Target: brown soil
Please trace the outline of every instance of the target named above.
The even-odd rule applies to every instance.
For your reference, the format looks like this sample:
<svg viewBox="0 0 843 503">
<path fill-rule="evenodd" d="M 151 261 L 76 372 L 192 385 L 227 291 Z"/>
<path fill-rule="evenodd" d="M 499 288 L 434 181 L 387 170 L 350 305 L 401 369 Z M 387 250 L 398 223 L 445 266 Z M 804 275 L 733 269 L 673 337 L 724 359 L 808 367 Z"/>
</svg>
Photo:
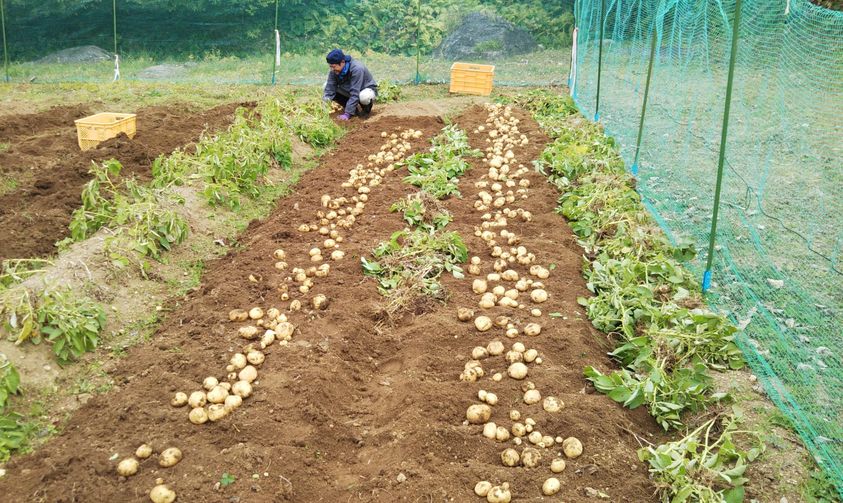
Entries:
<svg viewBox="0 0 843 503">
<path fill-rule="evenodd" d="M 546 286 L 552 297 L 542 307 L 542 335 L 523 342 L 540 351 L 545 363 L 531 369 L 530 378 L 543 393 L 562 397 L 567 407 L 555 416 L 523 403 L 516 381 L 462 383 L 457 378 L 474 346 L 488 343 L 471 325 L 456 321 L 455 307 L 476 305 L 469 279 L 444 278 L 451 299 L 419 316 L 409 316 L 394 326 L 375 325 L 381 299 L 374 280 L 362 277 L 359 258 L 403 225 L 400 215 L 388 211 L 390 204 L 415 189 L 401 182 L 401 172 L 392 174 L 372 190 L 364 213 L 344 236 L 345 260 L 332 263 L 331 274 L 301 299 L 305 306 L 314 294 L 325 293 L 332 302 L 326 311 L 303 311 L 289 315 L 298 328 L 290 346 L 270 346 L 254 393 L 237 412 L 218 422 L 195 427 L 186 420 L 187 410 L 168 405 L 174 391 L 192 392 L 206 375 L 220 375 L 232 352 L 241 349 L 235 326 L 226 321 L 230 308 L 283 306 L 274 287 L 284 275 L 273 268 L 272 250 L 284 248 L 289 264 L 307 264 L 307 251 L 322 240 L 316 235 L 295 232 L 299 223 L 312 221 L 323 194 L 352 195 L 340 186 L 351 168 L 381 147 L 380 132 L 410 128 L 423 129 L 425 137 L 413 143 L 418 150 L 443 126 L 435 117 L 373 118 L 350 132 L 319 168 L 304 174 L 295 191 L 267 220 L 251 225 L 240 241 L 241 249 L 209 265 L 200 288 L 185 299 L 150 343 L 133 348 L 112 373 L 118 386 L 107 394 L 93 398 L 71 417 L 62 433 L 33 454 L 12 459 L 0 484 L 0 494 L 10 501 L 51 502 L 148 501 L 146 494 L 161 476 L 179 493 L 179 501 L 213 502 L 480 501 L 472 492 L 477 480 L 511 483 L 515 501 L 545 501 L 540 486 L 549 475 L 547 450 L 541 469 L 504 468 L 498 457 L 504 445 L 482 438 L 479 426 L 464 425 L 465 411 L 481 388 L 496 392 L 500 399 L 491 419 L 509 427 L 508 410 L 515 407 L 536 420 L 542 433 L 582 439 L 585 449 L 581 458 L 569 460 L 556 501 L 585 501 L 587 487 L 607 493 L 610 501 L 642 502 L 654 500 L 646 469 L 635 457 L 638 445 L 629 431 L 645 437 L 659 434 L 644 410 L 628 411 L 590 390 L 581 374 L 583 365 L 610 366 L 605 338 L 592 329 L 575 300 L 588 292 L 580 275 L 581 253 L 563 219 L 553 214 L 557 193 L 538 173 L 530 173 L 531 197 L 518 205 L 534 214 L 533 222 L 509 224 L 542 264 L 556 264 Z M 472 232 L 481 219 L 472 206 L 477 190 L 472 184 L 483 174 L 478 161 L 459 184 L 464 197 L 445 201 L 455 220 L 451 226 L 465 238 L 471 254 L 486 256 L 485 246 Z M 139 474 L 122 481 L 114 472 L 116 463 L 146 441 L 159 452 L 171 444 L 182 449 L 185 458 L 173 468 L 159 468 L 155 456 L 142 462 Z M 525 163 L 536 158 L 546 140 L 533 121 L 521 114 L 521 128 L 532 140 L 515 154 Z M 469 131 L 486 119 L 486 111 L 475 106 L 456 120 Z M 236 476 L 236 482 L 224 488 L 214 487 L 224 472 Z M 484 363 L 487 372 L 506 371 L 503 360 Z M 483 148 L 482 138 L 471 136 L 473 145 Z"/>
<path fill-rule="evenodd" d="M 0 121 L 0 142 L 9 143 L 9 148 L 0 153 L 0 176 L 15 180 L 17 189 L 0 197 L 0 234 L 6 238 L 0 241 L 0 259 L 51 256 L 55 250 L 54 244 L 68 235 L 68 226 L 73 211 L 80 205 L 82 188 L 91 178 L 88 172 L 92 163 L 115 158 L 123 164 L 123 175 L 146 179 L 151 178 L 150 167 L 154 158 L 196 141 L 204 130 L 215 130 L 226 127 L 232 121 L 234 111 L 240 104 L 233 103 L 197 113 L 186 106 L 151 107 L 137 111 L 138 132 L 132 140 L 123 135 L 104 142 L 94 149 L 83 152 L 79 150 L 74 120 L 90 114 L 91 110 L 85 105 L 58 107 L 41 113 L 2 117 Z"/>
</svg>

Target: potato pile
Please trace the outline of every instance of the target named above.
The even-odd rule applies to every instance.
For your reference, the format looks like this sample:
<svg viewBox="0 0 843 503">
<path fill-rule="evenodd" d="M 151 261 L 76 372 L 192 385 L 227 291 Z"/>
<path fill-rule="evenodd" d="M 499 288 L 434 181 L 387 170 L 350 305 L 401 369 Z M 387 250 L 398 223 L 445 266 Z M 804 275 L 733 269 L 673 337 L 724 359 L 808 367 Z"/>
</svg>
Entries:
<svg viewBox="0 0 843 503">
<path fill-rule="evenodd" d="M 141 461 L 150 458 L 154 452 L 153 448 L 147 444 L 142 444 L 135 450 L 135 456 L 122 459 L 116 466 L 116 471 L 119 476 L 124 477 L 129 477 L 134 475 L 138 472 Z M 176 494 L 174 490 L 164 483 L 163 479 L 158 478 L 155 482 L 155 486 L 149 493 L 150 500 L 154 503 L 172 503 L 176 498 Z M 158 460 L 158 465 L 163 468 L 169 468 L 174 466 L 182 460 L 183 456 L 181 450 L 176 447 L 170 447 L 163 450 L 160 454 Z"/>
<path fill-rule="evenodd" d="M 523 244 L 520 236 L 508 229 L 509 222 L 531 222 L 534 215 L 516 205 L 529 196 L 530 181 L 526 176 L 530 170 L 516 158 L 515 150 L 529 144 L 529 139 L 518 130 L 519 122 L 508 106 L 487 104 L 489 116 L 485 124 L 475 129 L 474 134 L 487 133 L 484 164 L 488 169 L 475 185 L 479 190 L 473 207 L 480 215 L 481 224 L 475 228 L 475 234 L 487 245 L 488 257 L 485 261 L 479 256 L 473 256 L 467 269 L 472 276 L 471 291 L 479 297 L 476 306 L 458 308 L 458 320 L 473 323 L 478 334 L 492 336 L 486 346 L 475 346 L 458 379 L 469 383 L 478 382 L 490 373 L 490 388 L 505 380 L 519 390 L 522 405 L 497 418 L 493 407 L 499 402 L 495 389 L 480 389 L 477 396 L 479 403 L 471 404 L 466 412 L 466 424 L 482 426 L 482 435 L 491 441 L 503 444 L 500 459 L 503 466 L 548 469 L 548 477 L 541 486 L 542 494 L 550 496 L 560 492 L 562 482 L 555 476 L 566 469 L 565 459 L 574 459 L 582 454 L 583 444 L 575 437 L 564 438 L 543 430 L 540 419 L 561 412 L 565 406 L 562 400 L 551 394 L 545 395 L 529 378 L 543 360 L 539 352 L 530 342 L 539 338 L 543 331 L 541 306 L 551 298 L 544 283 L 550 276 L 551 269 L 537 263 L 537 257 Z M 490 502 L 509 502 L 513 491 L 507 482 L 497 486 L 486 480 L 476 483 L 474 493 Z"/>
</svg>

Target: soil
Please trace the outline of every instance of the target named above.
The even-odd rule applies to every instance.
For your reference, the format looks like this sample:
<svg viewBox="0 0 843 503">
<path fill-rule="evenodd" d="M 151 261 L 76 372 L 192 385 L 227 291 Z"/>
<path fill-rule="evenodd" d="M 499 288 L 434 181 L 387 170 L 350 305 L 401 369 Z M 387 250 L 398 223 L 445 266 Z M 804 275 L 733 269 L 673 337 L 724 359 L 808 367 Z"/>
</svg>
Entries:
<svg viewBox="0 0 843 503">
<path fill-rule="evenodd" d="M 96 148 L 82 152 L 78 146 L 74 120 L 94 113 L 85 105 L 58 107 L 40 113 L 0 117 L 0 142 L 8 143 L 9 147 L 0 153 L 0 176 L 15 180 L 16 189 L 0 196 L 0 233 L 7 238 L 0 241 L 0 259 L 46 257 L 55 253 L 55 243 L 69 234 L 68 226 L 73 211 L 79 207 L 82 188 L 92 178 L 88 172 L 92 163 L 115 158 L 123 165 L 122 176 L 133 176 L 144 181 L 151 178 L 150 166 L 155 158 L 196 141 L 205 130 L 214 131 L 225 127 L 233 120 L 235 108 L 244 104 L 233 103 L 198 112 L 184 105 L 150 107 L 137 111 L 137 135 L 132 139 L 122 135 L 102 143 Z"/>
<path fill-rule="evenodd" d="M 373 279 L 362 276 L 359 258 L 404 225 L 400 215 L 388 211 L 391 204 L 415 189 L 401 181 L 401 172 L 393 173 L 371 191 L 364 213 L 344 236 L 345 260 L 332 263 L 330 275 L 300 299 L 306 307 L 314 294 L 326 294 L 331 301 L 327 310 L 288 313 L 298 329 L 290 346 L 270 345 L 253 393 L 236 412 L 219 422 L 196 426 L 187 422 L 187 410 L 168 405 L 174 391 L 194 392 L 206 375 L 220 376 L 232 353 L 242 348 L 236 325 L 227 321 L 228 310 L 256 306 L 285 308 L 275 287 L 286 274 L 274 268 L 273 250 L 283 248 L 290 264 L 308 264 L 308 250 L 322 241 L 318 235 L 297 233 L 298 224 L 313 221 L 323 194 L 352 195 L 341 186 L 350 169 L 381 148 L 381 133 L 420 128 L 425 136 L 412 142 L 420 150 L 443 125 L 440 117 L 382 117 L 356 124 L 320 167 L 304 175 L 291 195 L 266 220 L 252 224 L 241 237 L 239 249 L 208 266 L 200 287 L 184 299 L 149 343 L 135 346 L 110 374 L 118 385 L 109 393 L 92 398 L 71 417 L 61 433 L 33 454 L 13 458 L 0 481 L 0 494 L 10 501 L 54 502 L 148 501 L 147 494 L 160 476 L 180 495 L 178 500 L 207 502 L 480 501 L 472 492 L 477 480 L 511 483 L 515 501 L 549 501 L 541 495 L 541 484 L 549 475 L 547 450 L 541 469 L 504 468 L 498 459 L 503 446 L 480 436 L 481 427 L 462 423 L 480 388 L 495 392 L 501 400 L 491 419 L 509 427 L 506 411 L 513 407 L 536 419 L 540 431 L 555 436 L 577 436 L 585 449 L 559 476 L 563 488 L 553 501 L 584 501 L 590 489 L 604 492 L 613 503 L 655 501 L 645 466 L 637 461 L 634 434 L 657 442 L 659 431 L 644 409 L 628 411 L 588 387 L 581 368 L 590 363 L 606 371 L 612 364 L 605 354 L 610 345 L 588 322 L 575 299 L 588 294 L 580 272 L 582 253 L 564 220 L 553 213 L 558 193 L 537 172 L 529 174 L 531 195 L 518 205 L 534 214 L 533 221 L 509 224 L 543 265 L 556 265 L 545 284 L 552 297 L 542 307 L 542 335 L 522 342 L 539 350 L 544 364 L 531 368 L 530 379 L 544 395 L 556 395 L 566 403 L 565 410 L 552 416 L 537 406 L 524 406 L 516 381 L 465 383 L 457 379 L 473 348 L 490 340 L 456 319 L 456 307 L 476 305 L 468 279 L 442 278 L 451 298 L 419 315 L 408 315 L 393 326 L 376 323 L 382 300 Z M 463 197 L 444 201 L 455 218 L 449 228 L 462 234 L 472 255 L 486 256 L 485 244 L 472 233 L 481 220 L 472 205 L 478 190 L 473 184 L 484 173 L 478 160 L 460 182 Z M 171 445 L 181 448 L 185 458 L 173 468 L 159 468 L 156 456 L 141 462 L 139 474 L 124 480 L 115 474 L 116 463 L 146 441 L 158 452 Z M 515 152 L 524 164 L 537 157 L 546 140 L 533 120 L 519 112 L 521 130 L 530 137 L 530 145 Z M 488 117 L 483 107 L 474 107 L 454 120 L 470 132 Z M 506 369 L 503 361 L 486 360 L 488 375 Z M 237 479 L 223 488 L 219 483 L 224 472 Z M 486 147 L 482 136 L 469 135 L 474 147 Z"/>
</svg>

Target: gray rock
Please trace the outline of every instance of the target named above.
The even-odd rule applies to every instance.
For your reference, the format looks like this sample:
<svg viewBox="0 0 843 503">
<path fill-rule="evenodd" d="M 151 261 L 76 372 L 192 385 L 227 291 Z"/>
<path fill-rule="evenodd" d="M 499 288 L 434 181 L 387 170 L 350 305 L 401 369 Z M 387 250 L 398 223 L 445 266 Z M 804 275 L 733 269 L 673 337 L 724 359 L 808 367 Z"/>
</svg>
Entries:
<svg viewBox="0 0 843 503">
<path fill-rule="evenodd" d="M 499 57 L 529 53 L 538 49 L 538 45 L 530 33 L 501 18 L 475 12 L 468 14 L 456 28 L 443 41 L 436 51 L 437 55 L 442 58 L 455 60 L 466 59 L 493 59 Z"/>
<path fill-rule="evenodd" d="M 93 62 L 108 60 L 112 60 L 113 56 L 110 52 L 96 46 L 88 45 L 68 48 L 55 52 L 35 61 L 35 63 L 40 64 L 70 63 Z"/>
</svg>

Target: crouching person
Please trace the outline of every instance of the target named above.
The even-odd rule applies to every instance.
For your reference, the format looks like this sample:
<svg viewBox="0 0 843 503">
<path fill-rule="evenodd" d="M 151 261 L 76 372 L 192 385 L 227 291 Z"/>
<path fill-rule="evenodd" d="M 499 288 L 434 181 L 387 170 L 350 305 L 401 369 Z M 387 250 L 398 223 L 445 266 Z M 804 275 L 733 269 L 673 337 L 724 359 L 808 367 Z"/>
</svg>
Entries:
<svg viewBox="0 0 843 503">
<path fill-rule="evenodd" d="M 342 120 L 349 120 L 352 116 L 361 115 L 365 116 L 370 113 L 377 95 L 377 84 L 369 70 L 360 62 L 343 53 L 340 49 L 334 49 L 325 57 L 330 68 L 325 86 L 323 97 L 324 102 L 334 101 L 344 108 L 344 112 L 338 118 Z"/>
</svg>

